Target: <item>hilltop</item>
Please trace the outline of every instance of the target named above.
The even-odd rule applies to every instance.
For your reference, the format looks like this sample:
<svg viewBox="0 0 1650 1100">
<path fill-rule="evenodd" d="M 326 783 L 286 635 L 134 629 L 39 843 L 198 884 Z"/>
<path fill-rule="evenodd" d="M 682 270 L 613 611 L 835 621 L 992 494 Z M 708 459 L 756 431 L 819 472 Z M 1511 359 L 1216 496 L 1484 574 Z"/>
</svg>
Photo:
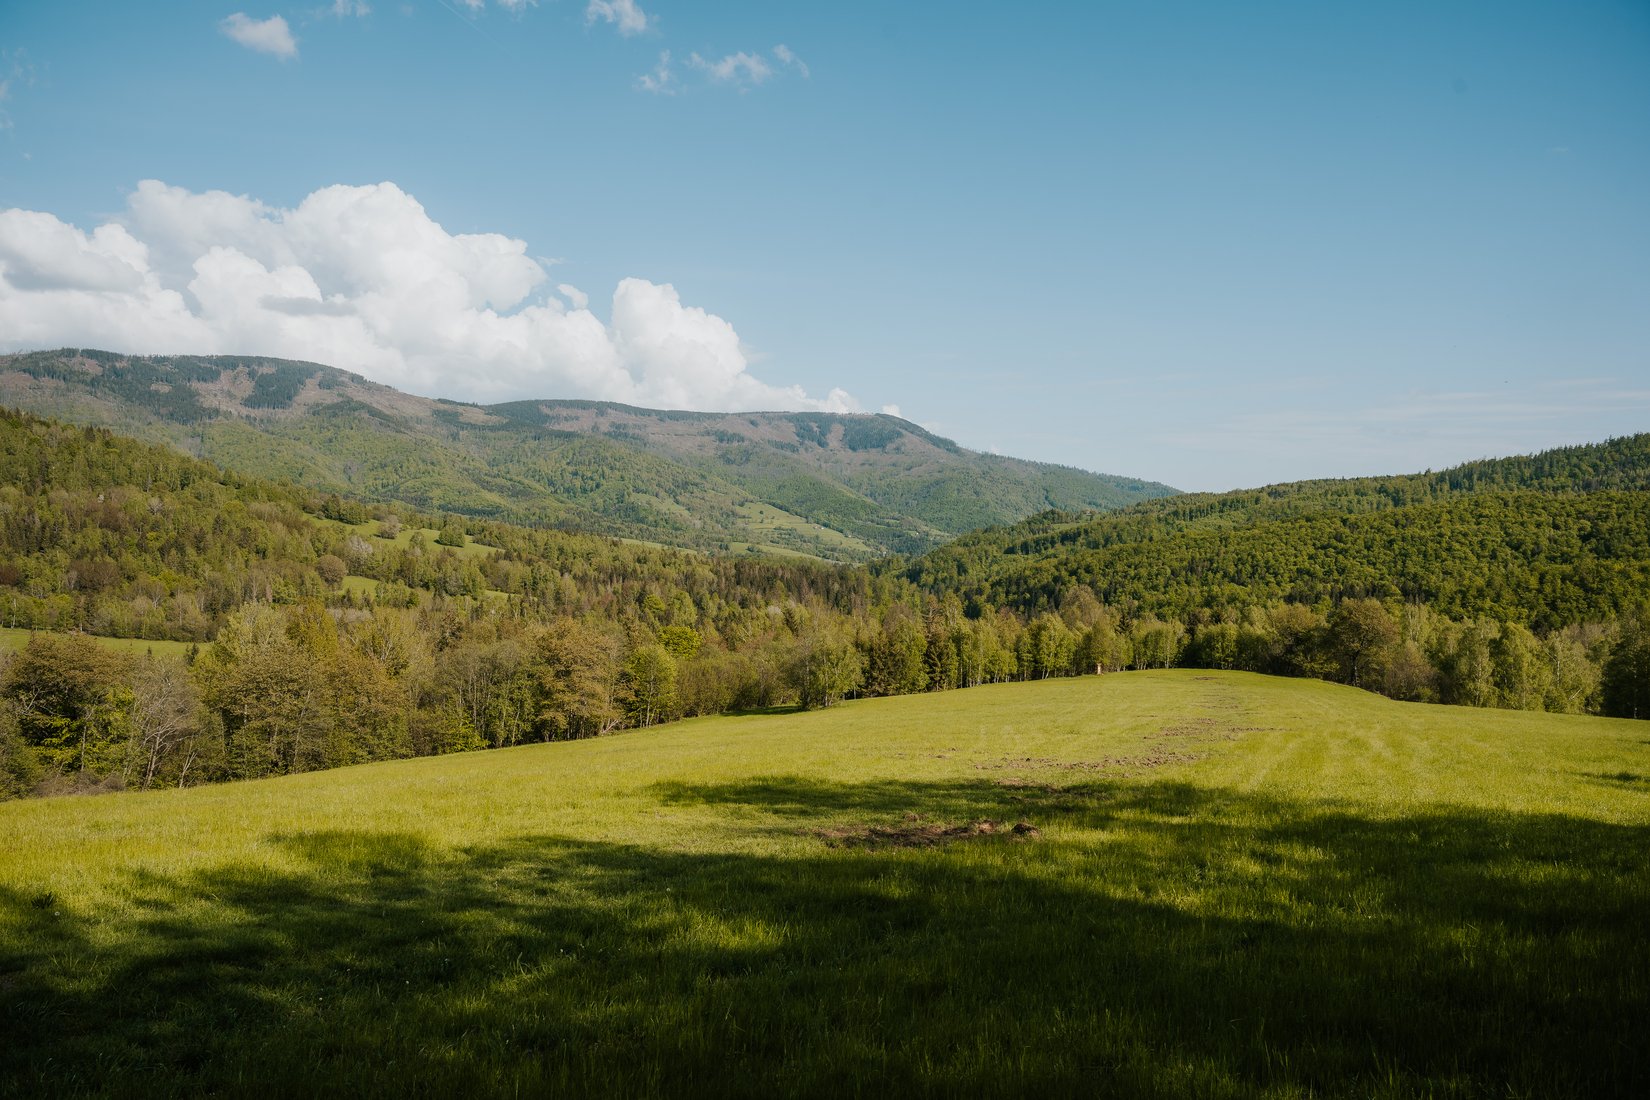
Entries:
<svg viewBox="0 0 1650 1100">
<path fill-rule="evenodd" d="M 1190 494 L 1140 503 L 1111 514 L 1050 512 L 1007 526 L 971 533 L 902 567 L 908 578 L 933 591 L 1031 612 L 1053 607 L 1079 588 L 1104 602 L 1143 613 L 1178 617 L 1234 615 L 1252 606 L 1284 602 L 1321 606 L 1362 598 L 1425 605 L 1451 618 L 1491 617 L 1546 629 L 1613 617 L 1639 605 L 1650 585 L 1650 433 L 1524 456 L 1482 460 L 1440 471 L 1390 477 L 1305 481 L 1219 494 Z"/>
<path fill-rule="evenodd" d="M 417 397 L 328 366 L 248 356 L 134 356 L 80 349 L 0 356 L 0 403 L 76 423 L 93 424 L 177 448 L 245 475 L 284 479 L 326 492 L 517 523 L 558 527 L 708 550 L 808 555 L 834 561 L 863 561 L 889 553 L 918 553 L 980 526 L 1011 522 L 1048 509 L 1108 509 L 1175 492 L 1165 485 L 967 450 L 908 421 L 888 415 L 761 412 L 729 414 L 652 410 L 592 401 L 519 401 L 487 406 Z"/>
</svg>

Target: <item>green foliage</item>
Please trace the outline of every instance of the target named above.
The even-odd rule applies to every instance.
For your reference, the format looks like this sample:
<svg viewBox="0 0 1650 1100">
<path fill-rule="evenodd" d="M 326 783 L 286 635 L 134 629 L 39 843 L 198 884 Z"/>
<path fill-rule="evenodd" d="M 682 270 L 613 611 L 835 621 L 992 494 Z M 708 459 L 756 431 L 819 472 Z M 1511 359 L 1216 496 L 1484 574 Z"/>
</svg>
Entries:
<svg viewBox="0 0 1650 1100">
<path fill-rule="evenodd" d="M 121 684 L 126 662 L 84 635 L 63 636 L 38 635 L 10 660 L 0 681 L 0 690 L 15 717 L 17 733 L 31 758 L 57 773 L 102 776 L 117 769 L 132 700 L 130 691 Z"/>
<path fill-rule="evenodd" d="M 830 437 L 840 418 L 830 414 L 818 413 L 798 413 L 788 417 L 793 427 L 799 443 L 824 448 L 829 447 Z"/>
<path fill-rule="evenodd" d="M 617 728 L 622 718 L 619 696 L 622 648 L 618 640 L 601 630 L 564 618 L 553 623 L 536 641 L 538 673 L 538 716 L 548 739 L 566 739 L 596 736 Z"/>
<path fill-rule="evenodd" d="M 37 750 L 24 738 L 19 721 L 15 702 L 8 700 L 0 706 L 0 800 L 20 797 L 34 790 L 40 779 L 42 771 Z"/>
<path fill-rule="evenodd" d="M 695 656 L 701 648 L 702 640 L 698 632 L 690 626 L 680 625 L 670 625 L 659 629 L 659 643 L 669 655 L 678 661 L 689 660 Z"/>
<path fill-rule="evenodd" d="M 1650 718 L 1650 617 L 1642 610 L 1622 621 L 1621 634 L 1603 670 L 1602 685 L 1605 714 L 1633 718 Z"/>
<path fill-rule="evenodd" d="M 6 793 L 101 785 L 143 787 L 304 772 L 368 761 L 588 737 L 688 716 L 785 705 L 825 706 L 855 695 L 898 695 L 1097 672 L 1194 666 L 1333 678 L 1405 699 L 1515 708 L 1636 713 L 1638 626 L 1613 622 L 1617 597 L 1644 569 L 1639 492 L 1467 492 L 1455 498 L 1341 514 L 1288 507 L 1285 519 L 1238 524 L 1238 511 L 1089 549 L 1066 536 L 1084 525 L 1055 517 L 1029 527 L 1037 550 L 1007 555 L 968 585 L 917 587 L 941 560 L 962 565 L 1001 532 L 981 534 L 959 553 L 875 570 L 705 555 L 481 519 L 388 510 L 342 495 L 239 477 L 166 449 L 0 412 L 0 607 L 6 638 L 26 651 L 5 675 L 15 733 L 0 750 Z M 1178 543 L 1219 536 L 1255 551 L 1286 526 L 1289 555 L 1299 525 L 1353 520 L 1424 540 L 1447 533 L 1449 550 L 1331 539 L 1338 598 L 1294 602 L 1190 572 L 1159 580 L 1160 603 L 1062 574 L 1073 554 L 1139 549 L 1141 561 L 1174 562 Z M 1444 605 L 1371 596 L 1381 563 L 1393 557 L 1450 573 L 1456 559 L 1499 563 L 1472 586 L 1443 591 Z M 112 655 L 110 634 L 140 653 L 167 638 L 194 662 L 188 673 Z M 1048 571 L 1034 598 L 996 602 L 1028 558 Z M 80 686 L 43 703 L 41 662 Z M 1133 512 L 1114 521 L 1127 534 L 1146 521 Z M 596 457 L 608 444 L 580 438 Z M 1513 504 L 1529 521 L 1503 518 Z"/>
<path fill-rule="evenodd" d="M 1650 585 L 1650 435 L 1603 444 L 1410 477 L 1307 483 L 1213 496 L 1180 497 L 1142 504 L 1112 515 L 1083 517 L 1051 513 L 1013 527 L 977 532 L 909 564 L 906 575 L 924 587 L 1032 612 L 1057 605 L 1063 592 L 1091 587 L 1108 604 L 1184 618 L 1196 611 L 1228 612 L 1280 600 L 1322 606 L 1363 598 L 1422 603 L 1451 618 L 1495 617 L 1544 631 L 1616 616 Z"/>
<path fill-rule="evenodd" d="M 1383 683 L 1395 648 L 1400 638 L 1398 625 L 1379 601 L 1365 598 L 1342 601 L 1333 611 L 1328 622 L 1326 640 L 1330 653 L 1340 666 L 1338 679 L 1354 686 L 1375 689 Z M 1235 658 L 1235 637 L 1232 649 Z"/>
<path fill-rule="evenodd" d="M 860 687 L 863 673 L 863 664 L 859 652 L 834 630 L 826 627 L 806 633 L 798 642 L 792 661 L 790 676 L 796 688 L 800 704 L 806 708 L 821 708 L 835 706 Z"/>
<path fill-rule="evenodd" d="M 33 352 L 7 358 L 7 368 L 69 386 L 89 385 L 99 395 L 149 411 L 153 415 L 178 424 L 193 425 L 218 415 L 201 401 L 192 384 L 218 380 L 227 362 L 210 363 L 197 357 L 131 357 L 84 349 L 68 349 L 58 352 Z M 61 411 L 49 408 L 40 410 L 48 413 Z"/>
<path fill-rule="evenodd" d="M 625 661 L 622 676 L 626 710 L 634 725 L 645 728 L 674 717 L 677 700 L 677 661 L 663 646 L 645 644 L 635 648 Z"/>
<path fill-rule="evenodd" d="M 851 451 L 882 451 L 905 435 L 892 418 L 879 416 L 875 418 L 849 417 L 842 418 L 842 444 Z"/>
<path fill-rule="evenodd" d="M 277 363 L 272 365 L 256 368 L 251 392 L 243 403 L 249 408 L 258 409 L 287 409 L 302 389 L 306 381 L 316 373 L 317 368 L 311 364 Z"/>
<path fill-rule="evenodd" d="M 884 620 L 881 630 L 869 639 L 866 667 L 866 687 L 869 693 L 879 695 L 905 694 L 925 690 L 929 679 L 925 661 L 927 642 L 921 626 L 902 608 L 896 606 Z"/>
</svg>

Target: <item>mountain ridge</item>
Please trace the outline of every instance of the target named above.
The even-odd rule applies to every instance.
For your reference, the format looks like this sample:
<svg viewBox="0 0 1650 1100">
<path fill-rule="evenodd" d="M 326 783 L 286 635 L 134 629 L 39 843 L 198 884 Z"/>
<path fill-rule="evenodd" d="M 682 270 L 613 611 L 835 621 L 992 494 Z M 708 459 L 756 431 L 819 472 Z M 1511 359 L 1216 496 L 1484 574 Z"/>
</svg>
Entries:
<svg viewBox="0 0 1650 1100">
<path fill-rule="evenodd" d="M 731 552 L 796 553 L 843 562 L 922 552 L 968 530 L 1018 519 L 1048 508 L 1112 508 L 1176 491 L 1158 483 L 968 450 L 909 421 L 886 414 L 657 410 L 587 399 L 535 399 L 485 405 L 409 394 L 334 366 L 256 356 L 132 356 L 84 348 L 0 356 L 0 399 L 32 413 L 103 426 L 176 447 L 251 475 L 282 477 L 317 488 L 425 508 Z"/>
</svg>

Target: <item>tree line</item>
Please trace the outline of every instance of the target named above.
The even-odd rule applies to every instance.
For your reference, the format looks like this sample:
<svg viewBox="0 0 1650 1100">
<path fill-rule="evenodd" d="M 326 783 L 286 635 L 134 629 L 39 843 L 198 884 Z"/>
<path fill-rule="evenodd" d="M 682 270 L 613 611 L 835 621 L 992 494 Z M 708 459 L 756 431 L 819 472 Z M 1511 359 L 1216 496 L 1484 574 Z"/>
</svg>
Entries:
<svg viewBox="0 0 1650 1100">
<path fill-rule="evenodd" d="M 807 562 L 718 557 L 548 530 L 412 513 L 234 476 L 203 462 L 96 431 L 0 412 L 0 614 L 34 635 L 0 664 L 0 791 L 8 795 L 106 787 L 149 787 L 278 775 L 369 761 L 591 736 L 697 716 L 1129 669 L 1203 667 L 1329 678 L 1406 700 L 1650 717 L 1650 612 L 1609 587 L 1642 566 L 1646 548 L 1605 523 L 1586 528 L 1596 580 L 1574 568 L 1564 581 L 1583 594 L 1554 622 L 1488 598 L 1440 607 L 1390 591 L 1319 593 L 1309 600 L 1226 584 L 1184 605 L 1119 596 L 1114 580 L 1063 575 L 1000 602 L 980 583 L 935 584 L 923 561 L 866 569 Z M 96 635 L 191 642 L 187 660 L 114 653 Z M 1568 545 L 1572 532 L 1553 529 L 1546 545 Z M 986 532 L 967 553 L 1003 535 Z"/>
<path fill-rule="evenodd" d="M 853 615 L 821 599 L 725 609 L 713 619 L 688 595 L 667 601 L 649 592 L 615 618 L 607 612 L 539 618 L 515 606 L 433 604 L 419 608 L 361 607 L 311 600 L 290 604 L 247 602 L 230 614 L 217 638 L 184 660 L 116 653 L 88 635 L 39 634 L 0 665 L 0 789 L 4 794 L 184 784 L 279 775 L 372 761 L 594 736 L 697 716 L 785 706 L 820 707 L 849 698 L 959 689 L 997 682 L 1171 667 L 1235 669 L 1328 679 L 1415 701 L 1650 718 L 1650 608 L 1608 624 L 1580 624 L 1541 636 L 1514 622 L 1448 620 L 1419 604 L 1394 608 L 1373 599 L 1347 600 L 1323 612 L 1297 603 L 1251 608 L 1236 617 L 1182 620 L 1122 615 L 1079 588 L 1055 610 L 1023 619 L 1010 610 L 970 618 L 959 600 L 892 592 Z"/>
</svg>

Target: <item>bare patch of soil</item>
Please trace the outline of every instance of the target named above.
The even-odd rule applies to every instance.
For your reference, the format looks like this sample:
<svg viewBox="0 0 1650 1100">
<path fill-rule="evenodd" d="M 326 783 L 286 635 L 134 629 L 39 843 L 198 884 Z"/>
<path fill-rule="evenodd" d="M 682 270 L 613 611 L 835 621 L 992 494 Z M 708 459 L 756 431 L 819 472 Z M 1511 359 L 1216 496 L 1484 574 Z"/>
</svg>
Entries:
<svg viewBox="0 0 1650 1100">
<path fill-rule="evenodd" d="M 989 770 L 1051 768 L 1075 771 L 1110 771 L 1125 775 L 1141 770 L 1201 760 L 1203 754 L 1187 753 L 1160 749 L 1136 756 L 1111 756 L 1088 760 L 1073 761 L 1039 757 L 1005 757 L 998 761 L 976 762 L 973 766 L 978 770 Z"/>
<path fill-rule="evenodd" d="M 840 826 L 812 831 L 830 847 L 869 848 L 926 848 L 987 836 L 1007 836 L 1016 840 L 1034 839 L 1041 836 L 1041 830 L 1025 821 L 1009 824 L 985 818 L 961 826 L 926 820 L 917 814 L 908 813 L 902 823 L 891 825 Z"/>
</svg>

